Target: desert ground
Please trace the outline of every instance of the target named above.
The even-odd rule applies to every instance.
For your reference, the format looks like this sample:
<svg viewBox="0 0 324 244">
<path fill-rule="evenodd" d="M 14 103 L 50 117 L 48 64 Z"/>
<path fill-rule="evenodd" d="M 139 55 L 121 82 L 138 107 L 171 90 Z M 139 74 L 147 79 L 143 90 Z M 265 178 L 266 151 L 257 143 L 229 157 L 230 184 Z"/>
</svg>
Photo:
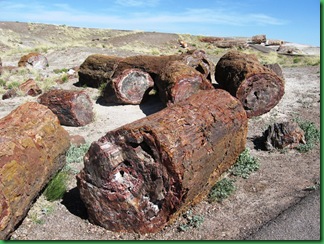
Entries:
<svg viewBox="0 0 324 244">
<path fill-rule="evenodd" d="M 310 151 L 302 153 L 294 149 L 266 151 L 260 143 L 260 138 L 269 125 L 278 122 L 297 120 L 313 122 L 318 129 L 320 128 L 320 81 L 319 48 L 293 43 L 287 43 L 283 45 L 294 47 L 298 51 L 296 55 L 280 55 L 274 51 L 269 53 L 263 53 L 251 48 L 242 49 L 243 52 L 255 53 L 262 63 L 279 63 L 282 68 L 285 81 L 285 94 L 277 106 L 267 113 L 249 120 L 247 147 L 260 163 L 260 168 L 247 179 L 232 176 L 227 173 L 222 177 L 234 178 L 236 189 L 233 194 L 221 202 L 213 202 L 203 201 L 190 208 L 191 216 L 200 216 L 203 220 L 199 226 L 190 226 L 186 231 L 180 231 L 179 227 L 187 223 L 187 216 L 182 216 L 159 232 L 152 234 L 116 233 L 90 223 L 76 187 L 76 175 L 83 167 L 83 163 L 72 163 L 68 189 L 62 200 L 51 202 L 47 201 L 42 194 L 36 200 L 26 217 L 12 234 L 11 240 L 244 240 L 284 211 L 299 202 L 320 185 L 320 147 L 319 143 Z M 89 55 L 97 53 L 124 57 L 141 54 L 156 55 L 185 53 L 186 49 L 179 45 L 179 39 L 188 43 L 188 49 L 201 49 L 206 51 L 209 59 L 216 65 L 221 56 L 230 49 L 217 48 L 213 44 L 200 42 L 198 36 L 136 31 L 125 31 L 81 28 L 30 23 L 0 22 L 0 55 L 3 66 L 16 66 L 21 56 L 33 51 L 39 52 L 47 57 L 50 66 L 43 70 L 22 70 L 14 73 L 5 70 L 0 77 L 7 82 L 23 82 L 32 77 L 44 91 L 54 88 L 85 90 L 93 101 L 95 116 L 94 122 L 82 127 L 63 127 L 72 135 L 82 135 L 88 144 L 97 140 L 109 131 L 163 109 L 163 105 L 156 96 L 152 96 L 141 105 L 129 105 L 109 106 L 98 103 L 100 91 L 94 88 L 76 86 L 78 79 L 77 74 L 62 82 L 55 82 L 65 74 L 54 72 L 55 70 L 70 69 L 80 66 Z M 37 97 L 19 96 L 5 100 L 0 100 L 0 118 L 4 117 L 21 104 L 27 101 L 37 101 Z M 0 86 L 0 96 L 7 91 Z"/>
</svg>

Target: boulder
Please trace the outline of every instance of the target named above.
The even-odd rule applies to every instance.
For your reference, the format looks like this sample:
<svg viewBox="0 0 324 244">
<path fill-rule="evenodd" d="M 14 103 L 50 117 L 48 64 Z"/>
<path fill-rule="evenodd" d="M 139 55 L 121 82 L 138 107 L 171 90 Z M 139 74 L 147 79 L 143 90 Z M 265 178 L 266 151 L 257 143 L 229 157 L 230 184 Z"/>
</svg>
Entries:
<svg viewBox="0 0 324 244">
<path fill-rule="evenodd" d="M 44 69 L 49 66 L 47 58 L 43 55 L 39 53 L 29 53 L 29 54 L 22 56 L 18 63 L 18 67 L 23 67 L 40 69 Z"/>
<path fill-rule="evenodd" d="M 93 110 L 93 106 L 92 102 L 90 98 L 84 91 L 68 90 L 50 90 L 39 97 L 38 101 L 52 110 L 52 112 L 58 116 L 59 120 L 62 125 L 73 126 L 83 126 L 93 121 L 94 115 Z"/>
<path fill-rule="evenodd" d="M 0 120 L 0 239 L 3 240 L 9 238 L 10 234 L 21 220 L 25 217 L 33 202 L 47 183 L 65 164 L 65 154 L 70 145 L 68 132 L 61 127 L 57 118 L 46 106 L 33 102 L 29 102 L 20 106 L 14 110 L 8 115 Z"/>
</svg>

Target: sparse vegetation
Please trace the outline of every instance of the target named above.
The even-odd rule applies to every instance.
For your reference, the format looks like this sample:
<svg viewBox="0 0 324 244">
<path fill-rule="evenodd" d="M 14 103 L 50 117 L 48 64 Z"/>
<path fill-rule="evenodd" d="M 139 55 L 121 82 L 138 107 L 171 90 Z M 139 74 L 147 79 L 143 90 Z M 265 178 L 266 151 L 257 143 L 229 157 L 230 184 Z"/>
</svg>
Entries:
<svg viewBox="0 0 324 244">
<path fill-rule="evenodd" d="M 247 147 L 239 156 L 236 162 L 230 170 L 231 174 L 236 175 L 234 176 L 239 176 L 245 179 L 248 178 L 251 173 L 259 169 L 259 165 L 260 166 L 258 161 L 255 157 L 251 156 L 250 151 Z"/>
<path fill-rule="evenodd" d="M 71 163 L 81 163 L 83 162 L 83 158 L 86 153 L 88 150 L 90 146 L 90 144 L 88 143 L 86 143 L 80 146 L 71 145 L 71 146 L 67 152 L 66 157 L 66 161 L 68 164 Z"/>
<path fill-rule="evenodd" d="M 63 171 L 58 172 L 51 181 L 50 181 L 45 190 L 44 193 L 45 198 L 49 201 L 54 201 L 58 200 L 62 198 L 67 189 L 67 186 L 68 174 L 66 171 L 62 170 Z"/>
<path fill-rule="evenodd" d="M 218 201 L 216 202 L 221 202 L 229 196 L 234 192 L 236 188 L 234 184 L 234 180 L 233 179 L 223 178 L 223 179 L 216 183 L 211 189 L 208 195 L 208 201 L 211 202 Z"/>
<path fill-rule="evenodd" d="M 193 215 L 191 210 L 189 210 L 182 216 L 186 219 L 187 223 L 183 224 L 178 227 L 179 231 L 186 231 L 191 228 L 197 228 L 203 223 L 204 219 L 204 217 L 200 215 Z"/>
<path fill-rule="evenodd" d="M 316 144 L 320 141 L 320 132 L 316 127 L 314 123 L 309 121 L 303 121 L 299 119 L 296 119 L 296 121 L 299 125 L 302 130 L 304 131 L 305 135 L 306 144 L 300 144 L 297 148 L 298 151 L 302 153 L 305 153 L 313 149 Z"/>
</svg>

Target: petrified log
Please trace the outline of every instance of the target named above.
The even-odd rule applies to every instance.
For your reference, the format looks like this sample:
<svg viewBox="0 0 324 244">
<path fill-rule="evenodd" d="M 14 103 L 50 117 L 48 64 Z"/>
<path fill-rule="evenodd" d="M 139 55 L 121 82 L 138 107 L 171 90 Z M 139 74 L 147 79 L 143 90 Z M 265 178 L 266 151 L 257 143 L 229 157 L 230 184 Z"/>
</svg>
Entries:
<svg viewBox="0 0 324 244">
<path fill-rule="evenodd" d="M 39 53 L 35 53 L 33 52 L 26 55 L 22 56 L 18 63 L 18 67 L 23 67 L 40 69 L 44 69 L 49 66 L 47 58 L 43 55 Z"/>
<path fill-rule="evenodd" d="M 93 106 L 92 102 L 90 98 L 84 91 L 64 90 L 50 90 L 42 95 L 38 98 L 38 102 L 48 107 L 52 112 L 58 116 L 61 125 L 74 126 L 83 126 L 88 124 L 92 122 L 94 115 L 93 110 Z"/>
<path fill-rule="evenodd" d="M 266 40 L 266 35 L 261 34 L 263 35 L 258 35 L 252 36 L 252 43 L 258 44 L 265 43 L 266 43 L 267 39 Z"/>
<path fill-rule="evenodd" d="M 186 99 L 195 93 L 199 90 L 203 90 L 214 89 L 211 83 L 199 72 L 193 68 L 187 65 L 181 61 L 174 61 L 168 63 L 161 71 L 161 73 L 155 83 L 158 89 L 158 93 L 160 97 L 162 102 L 168 105 L 172 104 L 177 103 Z"/>
<path fill-rule="evenodd" d="M 22 105 L 0 120 L 0 240 L 7 239 L 16 226 L 26 215 L 34 200 L 53 175 L 65 165 L 65 153 L 69 147 L 69 134 L 61 127 L 57 118 L 46 106 L 34 102 L 30 102 Z"/>
<path fill-rule="evenodd" d="M 97 54 L 89 56 L 80 67 L 79 74 L 79 84 L 97 88 L 104 84 L 111 82 L 112 78 L 116 78 L 115 72 L 121 74 L 126 69 L 138 69 L 150 74 L 154 81 L 156 76 L 156 75 L 160 73 L 161 68 L 165 66 L 169 61 L 182 60 L 195 68 L 199 71 L 202 72 L 205 77 L 210 77 L 210 70 L 212 63 L 208 61 L 207 57 L 204 51 L 200 50 L 194 50 L 184 54 L 178 55 L 155 56 L 145 55 L 132 56 L 124 58 L 114 56 L 100 55 Z M 191 55 L 191 58 L 187 57 Z"/>
<path fill-rule="evenodd" d="M 245 149 L 247 130 L 247 120 L 246 113 L 241 103 L 225 90 L 201 90 L 186 100 L 139 120 L 109 132 L 97 141 L 92 143 L 84 159 L 84 168 L 77 176 L 77 182 L 81 197 L 86 206 L 90 221 L 113 231 L 120 231 L 145 233 L 158 231 L 184 211 L 191 205 L 197 203 L 203 199 L 218 179 L 221 174 L 234 164 L 240 153 Z"/>
<path fill-rule="evenodd" d="M 305 144 L 306 143 L 304 135 L 304 131 L 300 128 L 298 124 L 294 122 L 284 122 L 282 123 L 273 123 L 275 124 L 269 126 L 267 130 L 263 133 L 263 137 L 265 138 L 265 146 L 268 151 L 272 150 L 276 148 L 278 149 L 291 148 L 295 148 L 301 143 Z"/>
<path fill-rule="evenodd" d="M 149 88 L 154 86 L 154 82 L 149 73 L 143 71 L 135 68 L 130 69 L 118 70 L 120 72 L 116 72 L 110 83 L 107 84 L 103 92 L 103 96 L 107 102 L 112 102 L 120 104 L 140 104 L 145 94 Z"/>
<path fill-rule="evenodd" d="M 105 55 L 95 54 L 96 55 L 91 55 L 87 57 L 85 61 L 82 63 L 78 72 L 80 85 L 85 85 L 89 87 L 99 88 L 101 84 L 105 84 L 110 81 L 118 64 L 123 58 L 115 56 L 109 56 Z"/>
<path fill-rule="evenodd" d="M 260 64 L 256 56 L 242 53 L 237 51 L 230 51 L 223 56 L 216 65 L 215 78 L 222 88 L 228 91 L 242 102 L 249 118 L 255 116 L 261 115 L 271 110 L 275 106 L 276 106 L 284 94 L 284 80 L 278 76 L 275 72 Z"/>
</svg>

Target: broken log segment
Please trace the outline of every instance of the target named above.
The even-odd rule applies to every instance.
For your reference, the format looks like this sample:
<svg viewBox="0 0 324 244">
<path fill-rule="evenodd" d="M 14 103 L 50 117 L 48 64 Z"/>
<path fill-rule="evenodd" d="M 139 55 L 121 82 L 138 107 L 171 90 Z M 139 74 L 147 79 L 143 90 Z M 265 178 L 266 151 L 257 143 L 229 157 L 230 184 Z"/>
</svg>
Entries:
<svg viewBox="0 0 324 244">
<path fill-rule="evenodd" d="M 154 82 L 149 73 L 140 70 L 138 69 L 132 68 L 130 69 L 119 70 L 119 72 L 116 72 L 111 82 L 107 84 L 102 94 L 105 98 L 106 102 L 111 102 L 119 104 L 140 104 L 144 96 L 148 89 L 154 86 Z"/>
<path fill-rule="evenodd" d="M 195 93 L 199 90 L 203 90 L 214 89 L 211 83 L 199 72 L 193 68 L 187 65 L 181 61 L 174 61 L 168 63 L 161 71 L 161 73 L 155 83 L 158 89 L 158 93 L 160 97 L 161 101 L 167 105 L 175 104 L 186 99 Z"/>
<path fill-rule="evenodd" d="M 215 78 L 222 88 L 230 92 L 234 96 L 238 98 L 242 103 L 247 113 L 248 117 L 258 116 L 266 113 L 276 106 L 283 96 L 284 94 L 284 80 L 273 71 L 259 63 L 259 62 L 256 56 L 251 54 L 246 54 L 236 51 L 230 51 L 223 56 L 216 65 Z"/>
<path fill-rule="evenodd" d="M 17 225 L 26 215 L 34 200 L 56 172 L 64 166 L 65 162 L 65 154 L 70 145 L 68 132 L 63 129 L 57 118 L 46 106 L 34 102 L 30 102 L 22 105 L 0 120 L 0 240 L 7 239 L 14 230 Z"/>
<path fill-rule="evenodd" d="M 247 132 L 247 118 L 246 113 L 241 103 L 227 92 L 221 89 L 199 91 L 184 101 L 176 104 L 149 116 L 109 132 L 97 141 L 93 142 L 84 159 L 84 168 L 77 176 L 77 184 L 80 191 L 81 198 L 85 204 L 91 222 L 113 231 L 146 233 L 157 232 L 189 207 L 201 201 L 208 193 L 211 187 L 219 180 L 219 176 L 233 165 L 239 155 L 245 148 Z"/>
<path fill-rule="evenodd" d="M 84 91 L 64 90 L 58 89 L 60 90 L 51 90 L 45 93 L 38 98 L 38 102 L 48 107 L 52 112 L 58 116 L 61 125 L 74 126 L 83 126 L 88 124 L 92 122 L 94 117 L 92 100 L 90 98 Z"/>
<path fill-rule="evenodd" d="M 95 88 L 99 88 L 101 84 L 105 84 L 110 81 L 113 75 L 118 64 L 123 58 L 115 56 L 111 56 L 98 54 L 94 54 L 87 57 L 85 61 L 81 65 L 78 72 L 79 78 L 79 85 L 82 86 L 86 85 L 86 86 Z"/>
</svg>

